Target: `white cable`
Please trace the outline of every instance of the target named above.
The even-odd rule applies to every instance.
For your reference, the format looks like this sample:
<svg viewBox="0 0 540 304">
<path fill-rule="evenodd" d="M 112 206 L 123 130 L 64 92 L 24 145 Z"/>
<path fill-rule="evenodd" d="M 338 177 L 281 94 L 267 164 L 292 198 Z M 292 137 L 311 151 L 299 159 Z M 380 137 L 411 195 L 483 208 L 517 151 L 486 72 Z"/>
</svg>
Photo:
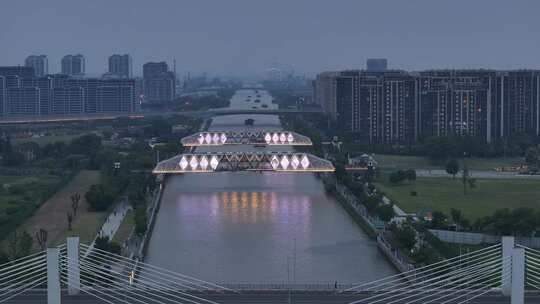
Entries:
<svg viewBox="0 0 540 304">
<path fill-rule="evenodd" d="M 540 281 L 540 276 L 533 275 L 529 273 L 528 272 L 526 277 L 529 278 L 534 278 L 536 280 Z M 538 281 L 537 283 L 539 283 Z"/>
<path fill-rule="evenodd" d="M 91 288 L 96 291 L 111 297 L 118 300 L 115 296 L 108 294 L 99 291 L 99 289 L 91 287 L 91 286 L 96 283 L 92 283 L 91 280 L 96 279 L 94 278 L 88 274 L 84 272 L 80 272 L 80 281 L 84 283 L 85 283 L 85 287 L 87 287 Z M 126 299 L 127 297 L 126 295 L 112 289 L 106 288 L 102 289 L 108 292 L 113 293 L 116 295 L 124 296 Z M 145 304 L 147 303 L 139 299 L 135 299 L 135 301 L 137 301 L 141 303 Z M 69 269 L 76 269 L 73 267 L 71 265 Z M 124 288 L 123 292 L 127 292 Z M 129 297 L 130 299 L 134 299 L 133 297 Z M 103 277 L 98 278 L 103 280 Z"/>
<path fill-rule="evenodd" d="M 88 294 L 101 300 L 107 303 L 112 304 L 118 304 L 113 302 L 112 302 L 101 297 L 90 293 L 87 291 L 83 289 L 72 286 L 72 287 L 77 289 L 78 290 Z M 67 286 L 71 286 L 68 281 L 61 279 L 61 282 Z"/>
<path fill-rule="evenodd" d="M 496 280 L 499 280 L 499 277 L 496 277 L 492 279 L 490 279 L 489 284 L 488 286 L 495 283 L 499 282 L 500 283 L 499 284 L 508 279 L 507 276 L 510 274 L 506 273 L 508 274 L 504 274 L 504 277 L 500 282 Z M 470 294 L 471 292 L 468 292 L 452 299 L 447 300 L 438 304 L 446 304 L 457 299 L 461 298 Z M 470 298 L 468 299 L 466 299 L 465 302 L 469 301 L 472 299 Z M 472 292 L 476 292 L 479 290 L 473 290 Z M 488 287 L 487 287 L 490 292 L 492 290 Z M 494 282 L 492 281 L 495 280 Z"/>
<path fill-rule="evenodd" d="M 192 295 L 191 294 L 172 289 L 164 288 L 158 284 L 153 284 L 160 288 L 157 290 L 163 290 L 174 291 L 188 297 L 194 298 L 203 301 L 208 302 L 214 304 L 218 304 L 214 302 L 203 298 L 202 298 Z M 179 299 L 188 301 L 196 303 L 201 303 L 196 301 L 186 298 L 173 294 L 168 295 Z M 89 265 L 85 262 L 83 262 L 87 265 L 81 266 L 86 269 L 90 268 L 90 271 L 97 271 L 91 269 L 96 267 L 97 266 Z M 100 270 L 96 270 L 110 277 L 115 278 L 112 274 L 104 272 Z M 112 270 L 108 270 L 121 276 L 122 274 Z M 151 285 L 147 283 L 143 281 L 139 283 L 150 286 Z M 109 281 L 114 282 L 113 280 L 109 279 L 108 278 Z M 75 263 L 71 262 L 72 266 Z M 137 289 L 140 290 L 144 291 L 144 289 Z M 162 293 L 166 293 L 162 291 Z M 169 300 L 171 299 L 166 299 Z"/>
<path fill-rule="evenodd" d="M 17 296 L 46 282 L 48 278 L 44 277 L 42 278 L 31 283 L 30 283 L 28 288 L 25 288 L 15 294 L 12 295 L 4 299 L 0 300 L 0 303 L 2 303 Z"/>
<path fill-rule="evenodd" d="M 199 284 L 193 282 L 183 278 L 178 278 L 165 273 L 162 273 L 152 269 L 148 269 L 137 264 L 129 260 L 129 262 L 110 256 L 96 252 L 93 252 L 93 254 L 86 255 L 87 257 L 86 259 L 92 258 L 95 259 L 99 259 L 108 263 L 112 261 L 119 261 L 116 263 L 122 263 L 126 266 L 132 267 L 136 270 L 141 271 L 143 270 L 156 272 L 157 274 L 161 276 L 165 275 L 173 278 L 187 283 L 191 285 L 205 289 L 210 289 L 209 287 Z M 177 282 L 176 283 L 185 287 L 189 287 Z"/>
<path fill-rule="evenodd" d="M 188 284 L 187 285 L 179 282 L 166 279 L 162 277 L 162 274 L 158 273 L 157 274 L 151 273 L 145 273 L 146 277 L 150 276 L 157 277 L 158 279 L 167 281 L 175 285 L 177 285 L 183 287 L 187 289 L 196 289 L 193 287 L 198 287 L 204 289 L 211 290 L 210 288 L 206 286 L 202 286 L 198 284 L 190 282 L 185 282 Z M 99 259 L 98 261 L 94 261 L 94 263 L 99 263 L 97 264 L 106 263 L 110 263 L 110 259 L 108 259 L 101 257 L 93 257 L 94 260 Z M 141 274 L 147 269 L 143 268 L 142 268 L 135 272 L 139 272 L 139 277 L 141 277 Z M 89 260 L 91 255 L 90 256 L 89 254 L 85 260 Z"/>
<path fill-rule="evenodd" d="M 87 288 L 93 290 L 98 293 L 104 295 L 113 299 L 117 301 L 120 301 L 127 304 L 132 304 L 124 300 L 123 300 L 109 294 L 107 294 L 94 288 L 89 285 L 86 285 L 86 283 L 92 283 L 88 281 L 85 280 L 87 279 L 80 278 L 80 282 L 85 283 L 85 287 L 83 288 L 76 288 L 87 293 L 93 296 L 103 300 L 109 303 L 113 303 L 93 294 L 89 293 L 86 289 Z M 63 282 L 69 286 L 72 286 L 68 283 L 70 282 L 68 280 L 67 284 L 65 280 L 62 280 Z"/>
<path fill-rule="evenodd" d="M 111 283 L 109 284 L 115 285 L 120 287 L 124 287 L 122 292 L 126 292 L 135 295 L 133 296 L 141 297 L 148 300 L 157 302 L 162 304 L 166 304 L 164 302 L 158 301 L 148 297 L 144 295 L 139 294 L 135 292 L 130 288 L 126 288 L 125 284 L 122 284 L 108 277 L 112 277 L 112 275 L 100 270 L 91 268 L 87 266 L 79 265 L 81 269 L 88 271 L 92 273 L 100 275 L 100 279 L 105 280 L 106 280 Z M 137 299 L 135 300 L 142 303 L 146 303 L 144 301 Z M 105 288 L 108 290 L 114 292 L 114 289 Z"/>
<path fill-rule="evenodd" d="M 363 283 L 359 285 L 344 290 L 345 292 L 355 290 L 361 287 L 393 278 L 398 278 L 394 280 L 398 280 L 402 281 L 403 277 L 407 278 L 411 274 L 415 276 L 430 271 L 443 267 L 447 267 L 455 263 L 460 263 L 471 258 L 476 258 L 477 256 L 487 252 L 491 253 L 495 251 L 501 244 L 497 244 L 482 249 L 459 256 L 441 261 L 428 265 L 418 268 L 394 275 L 379 279 L 374 281 Z M 432 267 L 437 265 L 442 265 L 431 269 L 428 268 Z M 449 264 L 444 264 L 449 262 L 454 261 Z M 421 273 L 417 271 L 422 270 Z"/>
<path fill-rule="evenodd" d="M 35 253 L 27 256 L 16 259 L 0 265 L 0 271 L 4 270 L 1 268 L 5 266 L 10 264 L 12 265 L 15 263 L 19 264 L 18 262 L 23 260 L 28 259 L 31 257 L 34 257 L 41 254 L 43 254 L 47 251 L 42 251 Z M 36 258 L 32 259 L 33 260 Z M 44 255 L 43 257 L 45 257 Z M 30 261 L 29 259 L 28 261 Z M 22 261 L 21 263 L 23 263 Z"/>
<path fill-rule="evenodd" d="M 32 259 L 28 261 L 22 262 L 0 270 L 0 275 L 4 275 L 18 270 L 22 267 L 27 267 L 39 263 L 47 261 L 45 256 L 41 256 Z"/>
<path fill-rule="evenodd" d="M 496 268 L 487 273 L 482 274 L 478 276 L 477 274 L 467 277 L 468 281 L 460 284 L 452 288 L 437 292 L 421 298 L 420 299 L 416 299 L 412 302 L 408 302 L 405 304 L 413 303 L 419 300 L 423 300 L 432 296 L 441 294 L 441 293 L 449 291 L 454 291 L 448 294 L 444 294 L 436 299 L 433 299 L 422 303 L 425 304 L 431 303 L 434 301 L 438 301 L 443 299 L 449 296 L 462 291 L 462 286 L 470 286 L 472 282 L 477 282 L 480 280 L 484 280 L 490 278 L 488 281 L 489 282 L 496 278 L 503 276 L 500 272 L 498 268 Z M 485 282 L 481 282 L 478 284 L 474 284 L 471 286 L 485 286 Z M 389 304 L 395 302 L 395 301 L 387 303 Z M 464 280 L 459 280 L 462 281 Z"/>
<path fill-rule="evenodd" d="M 5 296 L 13 292 L 17 292 L 22 290 L 23 292 L 28 290 L 29 289 L 34 288 L 32 287 L 28 288 L 29 286 L 34 284 L 36 282 L 41 280 L 45 278 L 46 280 L 46 276 L 41 275 L 43 276 L 38 277 L 38 279 L 24 285 L 10 290 L 0 295 L 0 299 Z M 30 279 L 26 279 L 20 283 L 25 282 L 26 282 L 34 278 L 28 278 Z M 4 301 L 6 300 L 0 300 L 0 303 Z M 38 283 L 36 286 L 39 285 Z M 11 298 L 10 296 L 8 299 Z"/>
<path fill-rule="evenodd" d="M 470 270 L 469 266 L 465 266 L 451 271 L 447 273 L 445 271 L 448 269 L 442 269 L 430 274 L 423 277 L 427 277 L 433 275 L 438 274 L 438 276 L 427 279 L 420 280 L 420 282 L 413 283 L 406 280 L 400 284 L 389 286 L 390 290 L 395 290 L 396 288 L 400 288 L 404 285 L 408 285 L 412 284 L 411 286 L 422 284 L 438 279 L 445 276 L 449 276 L 464 272 Z M 488 255 L 484 256 L 485 259 L 491 259 L 491 261 L 500 261 L 500 258 L 498 252 Z M 389 289 L 380 289 L 376 291 L 386 291 Z M 368 291 L 372 288 L 368 288 L 363 291 Z M 477 266 L 472 266 L 475 267 Z"/>
<path fill-rule="evenodd" d="M 137 272 L 142 272 L 146 271 L 148 275 L 151 275 L 155 277 L 159 277 L 161 280 L 165 280 L 177 285 L 179 285 L 191 289 L 194 287 L 190 287 L 180 282 L 165 279 L 163 276 L 169 277 L 176 280 L 179 280 L 193 286 L 198 287 L 203 289 L 212 290 L 209 286 L 217 287 L 220 289 L 225 289 L 229 291 L 233 291 L 232 290 L 212 283 L 206 282 L 205 285 L 196 283 L 183 278 L 179 278 L 175 276 L 165 273 L 160 272 L 152 269 L 148 267 L 143 267 L 140 265 L 136 265 L 132 262 L 130 262 L 136 271 Z M 92 257 L 96 259 L 98 258 L 103 261 L 107 262 L 111 262 L 111 259 L 115 260 L 119 260 L 119 259 L 101 254 L 97 252 L 97 256 Z M 93 255 L 87 255 L 87 257 L 91 257 Z M 123 261 L 122 261 L 122 263 L 128 263 Z M 153 272 L 157 274 L 149 273 Z"/>
<path fill-rule="evenodd" d="M 538 263 L 539 261 L 540 263 L 540 257 L 538 257 L 528 254 L 524 255 L 526 256 L 526 259 L 531 260 L 532 260 Z"/>
<path fill-rule="evenodd" d="M 540 287 L 539 287 L 536 285 L 529 282 L 527 282 L 528 285 L 536 289 L 540 290 Z"/>
<path fill-rule="evenodd" d="M 168 275 L 170 277 L 185 281 L 190 280 L 215 287 L 219 289 L 231 291 L 234 291 L 230 289 L 219 285 L 214 283 L 205 281 L 189 276 L 171 271 L 167 269 L 156 266 L 139 261 L 138 263 L 147 267 L 156 269 L 155 272 L 160 272 L 160 274 Z M 132 260 L 125 257 L 102 250 L 100 249 L 94 248 L 90 250 L 100 252 L 104 252 L 100 255 L 104 255 L 115 258 L 117 260 L 127 260 L 129 263 L 134 264 Z M 90 248 L 87 245 L 81 244 L 83 248 L 84 247 Z M 141 268 L 143 267 L 137 266 Z"/>
<path fill-rule="evenodd" d="M 530 277 L 532 276 L 527 276 L 526 280 L 528 280 L 532 281 L 537 284 L 540 284 L 540 279 L 536 277 L 534 277 L 534 279 Z"/>
<path fill-rule="evenodd" d="M 478 271 L 472 274 L 467 275 L 458 279 L 454 281 L 449 281 L 454 284 L 465 281 L 465 282 L 451 288 L 429 289 L 418 289 L 408 290 L 405 294 L 409 293 L 413 291 L 418 291 L 420 292 L 407 297 L 394 300 L 390 302 L 386 302 L 385 304 L 390 304 L 394 303 L 417 296 L 421 294 L 427 293 L 435 291 L 435 294 L 430 294 L 426 297 L 422 297 L 421 299 L 430 298 L 428 297 L 446 292 L 450 290 L 454 290 L 458 287 L 460 287 L 485 278 L 499 273 L 498 271 L 499 265 L 490 266 L 490 272 L 486 274 L 485 272 Z M 448 281 L 454 278 L 449 278 L 443 281 Z M 416 298 L 413 302 L 418 300 Z M 380 300 L 376 301 L 380 303 Z M 484 266 L 482 264 L 482 269 Z M 436 285 L 436 283 L 431 285 Z M 447 286 L 448 284 L 443 285 Z M 396 296 L 390 297 L 392 298 Z"/>
<path fill-rule="evenodd" d="M 435 285 L 453 278 L 458 274 L 467 272 L 488 266 L 494 263 L 499 263 L 502 261 L 498 259 L 494 259 L 494 260 L 478 265 L 471 267 L 466 268 L 462 268 L 459 272 L 454 274 L 453 277 L 446 278 L 445 280 L 440 281 L 439 279 L 443 278 L 449 275 L 444 275 L 439 277 L 433 278 L 429 280 L 418 283 L 413 284 L 409 287 L 421 286 L 429 281 L 430 282 L 436 280 L 435 283 L 431 283 L 423 288 Z M 359 303 L 365 300 L 367 300 L 380 297 L 385 296 L 392 293 L 404 291 L 408 291 L 408 292 L 421 289 L 421 288 L 412 289 L 408 288 L 400 288 L 394 290 L 374 295 L 369 297 L 352 303 Z M 380 300 L 373 302 L 376 303 L 380 301 Z"/>
<path fill-rule="evenodd" d="M 526 269 L 527 274 L 532 275 L 539 277 L 540 277 L 540 271 L 537 272 L 537 271 L 530 269 Z"/>
<path fill-rule="evenodd" d="M 19 281 L 23 278 L 28 276 L 31 275 L 35 276 L 41 272 L 45 273 L 46 272 L 46 268 L 43 267 L 43 270 L 41 266 L 37 269 L 33 270 L 33 271 L 22 274 L 18 273 L 13 274 L 10 276 L 2 279 L 13 278 L 8 281 L 1 284 L 0 285 L 1 286 L 6 286 L 4 285 L 11 286 L 18 284 L 16 282 Z M 11 285 L 10 285 L 6 285 L 9 284 L 13 283 L 14 281 L 15 283 Z"/>
<path fill-rule="evenodd" d="M 87 265 L 82 265 L 81 267 L 90 271 L 97 272 L 99 272 L 110 277 L 115 278 L 111 273 L 107 273 L 99 269 L 95 266 L 84 263 Z M 197 298 L 204 301 L 208 301 L 208 300 L 196 297 L 187 293 L 183 293 L 178 291 L 176 291 L 185 295 L 185 296 L 189 296 L 195 298 Z M 181 299 L 190 301 L 190 300 L 179 296 L 171 295 L 172 296 L 176 297 Z M 121 276 L 122 274 L 119 273 L 112 270 L 108 270 L 111 272 L 113 272 Z M 108 279 L 108 281 L 113 282 L 115 282 L 111 279 Z M 72 265 L 75 263 L 71 262 L 70 261 L 70 265 Z M 145 284 L 148 285 L 150 284 Z"/>
<path fill-rule="evenodd" d="M 432 283 L 426 286 L 422 286 L 421 288 L 412 289 L 406 288 L 399 289 L 392 292 L 388 292 L 380 294 L 377 294 L 373 296 L 357 301 L 358 302 L 360 302 L 388 295 L 388 297 L 382 299 L 388 300 L 387 299 L 400 295 L 401 294 L 395 294 L 391 297 L 390 294 L 403 291 L 406 293 L 417 290 L 426 290 L 426 288 L 439 284 L 442 282 L 454 279 L 454 278 L 458 276 L 454 275 L 454 276 L 446 279 L 442 281 L 438 281 L 434 283 Z M 489 265 L 489 264 L 493 264 L 494 261 L 491 262 L 476 266 L 475 269 L 480 268 L 482 268 Z M 470 275 L 463 277 L 466 278 L 471 277 L 471 275 Z M 470 271 L 470 269 L 464 269 L 464 271 Z M 378 300 L 374 303 L 382 301 Z M 463 278 L 459 280 L 462 282 Z M 414 285 L 418 285 L 420 284 L 416 284 Z"/>
</svg>

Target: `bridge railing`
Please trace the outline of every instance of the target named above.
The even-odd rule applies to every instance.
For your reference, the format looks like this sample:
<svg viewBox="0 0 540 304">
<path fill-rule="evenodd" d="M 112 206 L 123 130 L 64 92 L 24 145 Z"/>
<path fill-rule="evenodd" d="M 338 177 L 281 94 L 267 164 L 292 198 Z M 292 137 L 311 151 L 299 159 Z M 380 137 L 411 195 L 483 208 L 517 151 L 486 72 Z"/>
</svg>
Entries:
<svg viewBox="0 0 540 304">
<path fill-rule="evenodd" d="M 313 283 L 289 283 L 285 282 L 281 283 L 277 282 L 278 283 L 221 283 L 220 285 L 234 290 L 241 291 L 285 291 L 289 290 L 302 291 L 338 291 L 354 287 L 354 284 L 350 283 L 329 282 Z"/>
</svg>

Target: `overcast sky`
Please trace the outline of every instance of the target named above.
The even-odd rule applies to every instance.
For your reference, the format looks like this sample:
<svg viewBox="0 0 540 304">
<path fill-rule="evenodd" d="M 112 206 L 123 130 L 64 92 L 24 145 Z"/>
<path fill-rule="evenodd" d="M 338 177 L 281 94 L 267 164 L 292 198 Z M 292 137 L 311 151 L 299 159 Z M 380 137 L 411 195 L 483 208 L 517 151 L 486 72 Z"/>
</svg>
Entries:
<svg viewBox="0 0 540 304">
<path fill-rule="evenodd" d="M 86 56 L 87 73 L 103 73 L 106 69 L 107 57 L 114 53 L 128 53 L 132 55 L 134 72 L 140 75 L 142 64 L 148 61 L 177 60 L 177 69 L 181 76 L 185 71 L 219 73 L 260 73 L 273 62 L 292 65 L 298 73 L 313 73 L 325 70 L 364 67 L 366 57 L 387 57 L 390 67 L 412 70 L 434 68 L 540 68 L 540 1 L 534 0 L 420 0 L 416 1 L 308 0 L 218 0 L 212 1 L 146 0 L 0 0 L 0 65 L 21 65 L 28 54 L 48 54 L 50 72 L 59 72 L 61 56 L 70 53 L 80 53 Z"/>
</svg>

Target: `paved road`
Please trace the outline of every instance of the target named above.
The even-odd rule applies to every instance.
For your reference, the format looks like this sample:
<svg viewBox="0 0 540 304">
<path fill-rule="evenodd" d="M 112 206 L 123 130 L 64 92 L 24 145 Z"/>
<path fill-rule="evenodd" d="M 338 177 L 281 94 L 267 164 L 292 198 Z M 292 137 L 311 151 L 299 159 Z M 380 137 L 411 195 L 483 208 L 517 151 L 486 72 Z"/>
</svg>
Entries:
<svg viewBox="0 0 540 304">
<path fill-rule="evenodd" d="M 207 111 L 147 111 L 127 113 L 88 114 L 82 115 L 56 115 L 32 117 L 28 117 L 0 118 L 0 124 L 17 124 L 50 123 L 73 122 L 82 121 L 105 120 L 112 120 L 124 117 L 131 118 L 141 118 L 164 117 L 176 115 L 179 115 L 195 117 L 207 117 L 236 114 L 275 114 L 277 115 L 294 114 L 322 113 L 321 109 L 251 109 L 241 110 L 219 109 L 220 108 Z"/>
<path fill-rule="evenodd" d="M 472 177 L 482 179 L 523 179 L 540 180 L 540 175 L 523 175 L 511 172 L 502 172 L 482 170 L 471 170 L 469 172 Z M 452 178 L 445 170 L 437 169 L 416 169 L 416 173 L 418 177 L 443 178 Z M 457 174 L 456 178 L 461 178 L 461 172 Z"/>
<path fill-rule="evenodd" d="M 288 303 L 309 304 L 344 304 L 359 300 L 363 297 L 362 295 L 346 294 L 338 294 L 326 292 L 292 293 L 290 303 L 288 293 L 284 292 L 271 292 L 258 293 L 250 292 L 252 293 L 234 294 L 224 294 L 202 295 L 201 296 L 216 303 L 231 304 L 284 304 Z M 46 304 L 46 297 L 44 293 L 33 292 L 32 294 L 21 296 L 4 303 L 23 304 Z M 81 295 L 79 296 L 64 296 L 62 300 L 63 304 L 88 304 L 92 303 L 101 304 L 107 304 L 107 302 L 100 300 L 88 295 Z M 510 298 L 501 296 L 497 294 L 493 294 L 476 298 L 466 303 L 483 304 L 510 304 Z M 528 295 L 524 303 L 531 304 L 540 303 L 540 295 Z M 394 304 L 406 303 L 410 302 L 414 299 L 404 299 Z M 447 304 L 458 303 L 465 300 L 465 296 L 453 302 Z M 177 301 L 161 301 L 164 303 L 180 303 Z M 422 303 L 430 299 L 425 299 L 416 303 Z M 112 301 L 112 303 L 124 303 L 121 301 Z M 433 304 L 440 303 L 435 301 Z"/>
</svg>

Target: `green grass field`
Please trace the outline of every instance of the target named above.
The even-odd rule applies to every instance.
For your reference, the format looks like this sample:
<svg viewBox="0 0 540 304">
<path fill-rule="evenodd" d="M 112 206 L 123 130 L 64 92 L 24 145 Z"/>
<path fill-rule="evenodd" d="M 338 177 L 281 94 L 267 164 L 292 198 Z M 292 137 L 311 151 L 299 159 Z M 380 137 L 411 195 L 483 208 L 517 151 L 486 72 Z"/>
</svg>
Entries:
<svg viewBox="0 0 540 304">
<path fill-rule="evenodd" d="M 134 215 L 133 211 L 128 211 L 122 223 L 116 232 L 113 238 L 113 241 L 116 242 L 121 245 L 128 239 L 135 226 Z"/>
<path fill-rule="evenodd" d="M 420 178 L 413 184 L 406 184 L 394 186 L 387 183 L 376 183 L 377 188 L 384 192 L 387 196 L 406 212 L 412 213 L 424 210 L 438 210 L 448 214 L 451 208 L 461 209 L 469 219 L 473 219 L 492 214 L 496 209 L 505 208 L 528 207 L 540 209 L 540 181 L 518 180 L 477 180 L 477 187 L 473 189 L 467 188 L 467 195 L 463 194 L 463 185 L 460 179 L 432 178 Z M 417 191 L 418 196 L 411 196 L 410 191 Z"/>
<path fill-rule="evenodd" d="M 377 162 L 379 167 L 383 169 L 407 169 L 411 168 L 420 169 L 444 169 L 445 164 L 434 164 L 429 158 L 417 156 L 387 155 L 381 154 L 375 154 L 374 157 Z M 522 158 L 494 158 L 490 159 L 472 158 L 467 158 L 465 161 L 470 170 L 493 170 L 497 167 L 502 166 L 518 165 L 522 163 Z M 462 160 L 459 161 L 461 167 Z"/>
<path fill-rule="evenodd" d="M 43 199 L 52 194 L 63 182 L 61 177 L 45 174 L 37 176 L 10 176 L 4 175 L 0 176 L 0 240 L 4 239 L 6 236 L 31 215 L 39 206 Z"/>
<path fill-rule="evenodd" d="M 100 182 L 100 171 L 83 170 L 76 175 L 73 179 L 58 191 L 44 203 L 40 207 L 34 214 L 18 227 L 18 230 L 24 230 L 32 234 L 32 235 L 41 228 L 48 231 L 48 244 L 53 245 L 58 245 L 65 242 L 67 236 L 74 235 L 79 235 L 82 243 L 89 244 L 92 242 L 107 216 L 107 212 L 92 212 L 88 211 L 88 205 L 84 197 L 90 186 Z M 72 212 L 70 196 L 78 192 L 82 196 L 77 214 L 73 221 L 71 231 L 68 230 L 67 217 L 67 212 Z"/>
</svg>

